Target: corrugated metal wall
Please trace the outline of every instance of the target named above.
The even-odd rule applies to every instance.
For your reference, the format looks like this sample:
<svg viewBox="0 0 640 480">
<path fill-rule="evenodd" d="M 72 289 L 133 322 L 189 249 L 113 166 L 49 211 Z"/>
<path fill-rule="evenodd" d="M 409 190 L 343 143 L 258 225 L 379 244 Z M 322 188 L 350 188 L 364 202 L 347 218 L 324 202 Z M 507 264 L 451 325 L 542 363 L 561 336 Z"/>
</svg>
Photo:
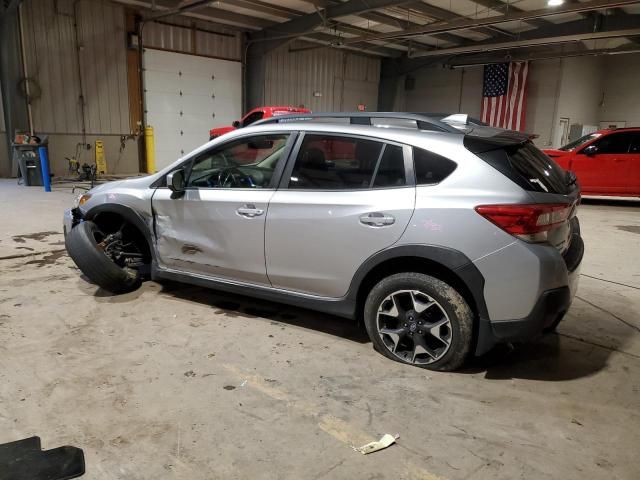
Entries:
<svg viewBox="0 0 640 480">
<path fill-rule="evenodd" d="M 298 51 L 294 49 L 310 45 L 298 41 L 290 47 L 282 47 L 268 54 L 265 70 L 264 105 L 302 105 L 315 111 L 351 111 L 356 109 L 358 104 L 364 104 L 368 110 L 376 110 L 380 69 L 380 59 L 332 48 L 315 48 Z"/>
<path fill-rule="evenodd" d="M 5 132 L 4 109 L 3 108 L 3 100 L 1 86 L 0 88 L 0 132 Z"/>
<path fill-rule="evenodd" d="M 166 21 L 151 23 L 145 26 L 143 32 L 143 42 L 145 47 L 155 48 L 190 54 L 194 54 L 223 59 L 240 61 L 242 54 L 242 39 L 240 33 L 202 22 L 192 21 L 179 17 L 169 17 Z"/>
<path fill-rule="evenodd" d="M 81 102 L 83 96 L 85 109 L 84 121 L 87 134 L 129 134 L 129 114 L 126 63 L 126 41 L 125 18 L 123 7 L 104 0 L 80 0 L 76 6 L 78 43 L 74 26 L 74 9 L 72 0 L 29 0 L 22 3 L 22 16 L 25 52 L 28 76 L 34 79 L 41 91 L 40 97 L 32 101 L 32 108 L 35 128 L 38 132 L 51 133 L 81 133 L 83 125 Z M 80 68 L 76 51 L 79 46 Z"/>
<path fill-rule="evenodd" d="M 7 139 L 5 131 L 5 126 L 3 104 L 3 100 L 1 86 L 0 89 L 0 177 L 10 175 L 11 165 L 9 158 L 9 154 L 7 146 Z"/>
</svg>

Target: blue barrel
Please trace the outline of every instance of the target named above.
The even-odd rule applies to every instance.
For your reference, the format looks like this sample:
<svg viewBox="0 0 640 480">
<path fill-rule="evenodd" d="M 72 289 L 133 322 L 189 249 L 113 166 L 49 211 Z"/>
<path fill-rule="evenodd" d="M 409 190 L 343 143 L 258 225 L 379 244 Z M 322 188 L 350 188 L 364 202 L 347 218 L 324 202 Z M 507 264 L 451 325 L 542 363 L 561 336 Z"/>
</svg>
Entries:
<svg viewBox="0 0 640 480">
<path fill-rule="evenodd" d="M 41 171 L 44 188 L 46 192 L 51 192 L 51 187 L 49 167 L 48 154 L 48 150 L 46 146 L 40 146 L 38 149 L 41 166 Z"/>
</svg>

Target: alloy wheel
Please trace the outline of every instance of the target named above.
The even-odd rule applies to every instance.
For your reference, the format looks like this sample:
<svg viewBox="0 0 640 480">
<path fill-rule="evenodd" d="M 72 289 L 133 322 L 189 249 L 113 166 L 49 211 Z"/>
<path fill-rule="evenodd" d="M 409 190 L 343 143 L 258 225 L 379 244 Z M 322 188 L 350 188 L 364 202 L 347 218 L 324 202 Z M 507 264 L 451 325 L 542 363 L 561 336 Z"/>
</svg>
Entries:
<svg viewBox="0 0 640 480">
<path fill-rule="evenodd" d="M 452 331 L 450 319 L 442 306 L 432 297 L 418 290 L 398 290 L 382 300 L 378 309 L 377 318 L 377 326 L 378 334 L 389 351 L 400 360 L 407 363 L 422 365 L 432 363 L 442 358 L 450 348 L 452 339 Z"/>
</svg>

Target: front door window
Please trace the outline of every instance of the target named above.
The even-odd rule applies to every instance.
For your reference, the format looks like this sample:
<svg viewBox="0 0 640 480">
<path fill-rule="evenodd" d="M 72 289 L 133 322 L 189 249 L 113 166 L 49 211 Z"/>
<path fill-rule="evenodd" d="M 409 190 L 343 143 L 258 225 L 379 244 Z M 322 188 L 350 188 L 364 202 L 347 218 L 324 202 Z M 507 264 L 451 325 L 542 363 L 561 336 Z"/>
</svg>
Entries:
<svg viewBox="0 0 640 480">
<path fill-rule="evenodd" d="M 267 188 L 272 186 L 273 175 L 277 164 L 285 151 L 289 134 L 265 134 L 241 138 L 203 153 L 194 160 L 187 182 L 187 188 Z"/>
</svg>

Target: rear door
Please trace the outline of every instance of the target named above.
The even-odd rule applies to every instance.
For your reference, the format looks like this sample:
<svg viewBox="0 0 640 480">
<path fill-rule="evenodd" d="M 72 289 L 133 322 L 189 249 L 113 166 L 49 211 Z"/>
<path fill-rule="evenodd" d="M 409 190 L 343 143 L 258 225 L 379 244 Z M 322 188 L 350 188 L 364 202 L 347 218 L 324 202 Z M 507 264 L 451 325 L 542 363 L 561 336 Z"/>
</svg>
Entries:
<svg viewBox="0 0 640 480">
<path fill-rule="evenodd" d="M 584 147 L 576 154 L 571 166 L 577 177 L 585 194 L 620 194 L 628 192 L 631 187 L 631 177 L 632 173 L 631 156 L 629 152 L 633 132 L 615 132 L 604 136 L 592 143 L 598 149 L 594 154 L 586 156 Z"/>
<path fill-rule="evenodd" d="M 401 237 L 412 215 L 415 203 L 415 193 L 411 152 L 409 147 L 362 137 L 320 133 L 306 133 L 298 139 L 297 146 L 283 176 L 281 186 L 270 200 L 265 235 L 265 250 L 268 277 L 274 287 L 333 298 L 344 296 L 357 269 L 369 256 L 393 244 Z"/>
</svg>

